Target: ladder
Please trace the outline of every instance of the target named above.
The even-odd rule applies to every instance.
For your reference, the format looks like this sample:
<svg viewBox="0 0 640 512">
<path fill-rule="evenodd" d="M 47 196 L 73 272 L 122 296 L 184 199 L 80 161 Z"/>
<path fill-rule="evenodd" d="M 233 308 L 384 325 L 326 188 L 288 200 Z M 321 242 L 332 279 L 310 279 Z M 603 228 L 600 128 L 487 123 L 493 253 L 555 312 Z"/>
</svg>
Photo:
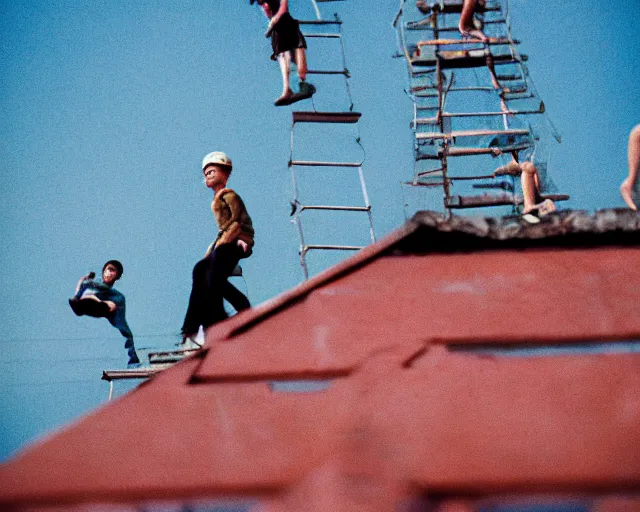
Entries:
<svg viewBox="0 0 640 512">
<path fill-rule="evenodd" d="M 528 160 L 534 163 L 541 182 L 536 194 L 536 201 L 548 199 L 559 201 L 570 199 L 568 195 L 551 193 L 554 187 L 547 175 L 546 151 L 550 140 L 560 138 L 545 113 L 545 108 L 536 91 L 526 65 L 528 58 L 517 49 L 520 42 L 512 37 L 507 0 L 488 0 L 477 3 L 473 24 L 487 36 L 487 41 L 472 37 L 462 38 L 457 27 L 464 0 L 419 0 L 411 2 L 401 0 L 399 10 L 394 20 L 398 44 L 398 57 L 406 60 L 410 87 L 406 91 L 413 104 L 413 118 L 410 125 L 413 132 L 414 168 L 413 180 L 403 183 L 404 188 L 427 191 L 435 201 L 443 201 L 433 209 L 443 209 L 449 216 L 452 210 L 506 205 L 514 213 L 523 202 L 523 196 L 517 193 L 520 172 L 500 173 L 499 169 L 507 166 L 512 155 L 521 162 Z M 500 189 L 498 193 L 476 193 L 473 189 Z"/>
<path fill-rule="evenodd" d="M 355 111 L 349 84 L 350 73 L 347 69 L 341 19 L 335 13 L 332 19 L 323 17 L 318 4 L 344 0 L 312 0 L 316 20 L 299 20 L 305 38 L 312 41 L 309 45 L 313 54 L 313 40 L 337 46 L 341 65 L 326 69 L 316 69 L 309 67 L 308 74 L 313 81 L 313 75 L 336 76 L 344 80 L 348 108 L 321 110 L 315 108 L 315 97 L 336 91 L 330 87 L 319 87 L 319 92 L 312 99 L 313 110 L 293 111 L 290 132 L 290 152 L 288 164 L 292 180 L 291 221 L 296 226 L 299 237 L 299 257 L 305 280 L 310 276 L 308 256 L 311 252 L 330 252 L 337 253 L 361 250 L 368 242 L 376 242 L 371 207 L 363 172 L 364 153 L 357 130 L 361 114 Z M 347 143 L 347 135 L 355 130 L 355 145 Z M 344 194 L 338 192 L 354 186 L 354 193 Z M 354 158 L 351 154 L 349 145 L 360 154 Z M 363 197 L 359 204 L 352 204 L 355 196 Z M 319 242 L 310 243 L 307 238 L 320 238 Z M 323 193 L 320 200 L 317 193 L 321 188 Z M 314 153 L 323 153 L 323 156 L 309 156 Z M 330 243 L 337 237 L 339 243 Z M 312 236 L 308 236 L 309 231 L 313 231 Z"/>
</svg>

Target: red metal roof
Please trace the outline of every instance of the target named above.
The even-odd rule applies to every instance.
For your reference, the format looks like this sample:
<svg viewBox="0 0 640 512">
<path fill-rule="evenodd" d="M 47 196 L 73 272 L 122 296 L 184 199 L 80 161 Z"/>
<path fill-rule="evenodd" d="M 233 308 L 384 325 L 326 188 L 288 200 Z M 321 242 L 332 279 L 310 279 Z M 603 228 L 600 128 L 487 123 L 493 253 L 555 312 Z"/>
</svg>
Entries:
<svg viewBox="0 0 640 512">
<path fill-rule="evenodd" d="M 226 496 L 256 496 L 267 510 L 396 510 L 397 504 L 415 496 L 464 499 L 458 510 L 470 510 L 473 499 L 494 494 L 547 493 L 588 494 L 599 511 L 640 505 L 631 494 L 640 487 L 640 357 L 637 353 L 508 357 L 453 350 L 454 345 L 513 343 L 521 345 L 640 339 L 640 317 L 634 313 L 640 300 L 640 277 L 636 271 L 640 248 L 626 237 L 621 245 L 607 235 L 607 243 L 580 249 L 546 245 L 531 239 L 532 248 L 491 245 L 490 249 L 454 250 L 479 224 L 453 229 L 456 222 L 427 227 L 418 219 L 374 246 L 278 298 L 210 329 L 204 351 L 161 373 L 135 390 L 26 450 L 0 468 L 0 505 L 62 504 Z M 293 379 L 320 379 L 326 383 L 315 392 L 280 392 L 274 383 Z M 424 250 L 432 239 L 456 238 L 451 250 Z"/>
</svg>

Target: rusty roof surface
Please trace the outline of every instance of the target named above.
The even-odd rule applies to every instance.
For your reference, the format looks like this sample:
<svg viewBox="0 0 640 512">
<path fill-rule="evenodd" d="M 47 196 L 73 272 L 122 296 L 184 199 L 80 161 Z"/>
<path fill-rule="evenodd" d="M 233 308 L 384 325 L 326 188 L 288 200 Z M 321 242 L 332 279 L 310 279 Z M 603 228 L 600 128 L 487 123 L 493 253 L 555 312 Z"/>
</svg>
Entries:
<svg viewBox="0 0 640 512">
<path fill-rule="evenodd" d="M 454 347 L 506 343 L 520 345 L 640 341 L 640 276 L 637 270 L 640 253 L 638 217 L 619 211 L 604 211 L 591 215 L 580 212 L 557 213 L 536 226 L 523 225 L 516 219 L 450 219 L 426 211 L 378 243 L 278 297 L 208 330 L 206 349 L 163 372 L 135 390 L 25 450 L 0 467 L 0 504 L 17 505 L 228 496 L 256 496 L 273 510 L 393 510 L 398 503 L 414 493 L 455 496 L 532 492 L 624 493 L 640 490 L 640 353 L 508 357 L 456 351 Z M 277 384 L 292 381 L 324 383 L 297 393 Z M 607 504 L 597 510 L 614 510 Z"/>
</svg>

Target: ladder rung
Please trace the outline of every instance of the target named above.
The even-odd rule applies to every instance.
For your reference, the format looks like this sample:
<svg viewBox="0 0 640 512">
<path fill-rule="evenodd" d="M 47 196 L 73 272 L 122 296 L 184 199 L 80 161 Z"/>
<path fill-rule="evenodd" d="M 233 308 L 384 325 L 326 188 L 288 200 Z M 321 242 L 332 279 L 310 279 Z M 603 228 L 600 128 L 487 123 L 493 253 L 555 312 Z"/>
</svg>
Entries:
<svg viewBox="0 0 640 512">
<path fill-rule="evenodd" d="M 343 123 L 348 124 L 357 123 L 362 114 L 357 112 L 324 112 L 302 111 L 295 111 L 292 113 L 293 119 L 293 123 L 299 122 L 318 123 Z"/>
<path fill-rule="evenodd" d="M 431 117 L 427 118 L 419 118 L 414 121 L 416 122 L 411 122 L 411 127 L 413 128 L 414 126 L 421 125 L 430 125 L 435 124 L 439 122 L 439 118 L 437 117 Z"/>
<path fill-rule="evenodd" d="M 448 26 L 438 27 L 438 32 L 459 32 L 458 25 L 454 26 Z M 506 19 L 502 18 L 498 18 L 496 19 L 488 20 L 484 20 L 484 25 L 495 24 L 501 24 L 506 23 Z M 424 27 L 432 30 L 434 29 L 431 27 Z"/>
<path fill-rule="evenodd" d="M 442 113 L 439 117 L 446 118 L 480 117 L 500 116 L 507 115 L 531 115 L 544 113 L 544 109 L 541 108 L 536 110 L 514 110 L 490 112 L 459 113 Z M 419 118 L 414 122 L 418 125 L 425 124 L 434 124 L 439 121 L 437 117 L 431 117 L 427 118 Z M 437 107 L 432 107 L 437 110 Z"/>
<path fill-rule="evenodd" d="M 415 57 L 411 59 L 412 66 L 429 67 L 435 67 L 439 58 L 441 68 L 446 69 L 469 68 L 486 66 L 486 56 L 482 55 L 475 56 L 447 57 L 441 55 L 440 57 L 431 55 L 427 57 Z M 493 55 L 494 65 L 514 64 L 526 59 L 521 56 L 521 59 L 515 58 L 510 55 Z"/>
<path fill-rule="evenodd" d="M 342 38 L 341 34 L 325 33 L 303 33 L 304 38 Z"/>
<path fill-rule="evenodd" d="M 449 113 L 445 112 L 441 114 L 441 117 L 449 118 L 464 117 L 476 117 L 491 116 L 514 115 L 520 115 L 539 114 L 544 112 L 544 109 L 542 107 L 536 110 L 514 110 L 490 112 L 479 112 L 457 113 Z"/>
<path fill-rule="evenodd" d="M 459 209 L 480 207 L 499 206 L 511 205 L 515 204 L 517 199 L 513 194 L 505 193 L 501 194 L 493 195 L 486 194 L 471 196 L 452 196 L 445 199 L 445 207 Z"/>
<path fill-rule="evenodd" d="M 149 356 L 149 361 L 151 365 L 155 367 L 157 365 L 162 364 L 175 363 L 180 361 L 184 359 L 186 355 L 177 355 L 155 356 L 153 357 Z"/>
<path fill-rule="evenodd" d="M 313 205 L 300 205 L 300 211 L 309 210 L 319 210 L 342 211 L 367 212 L 371 211 L 371 207 L 340 206 L 335 206 Z"/>
<path fill-rule="evenodd" d="M 566 194 L 540 194 L 540 197 L 542 200 L 549 199 L 555 202 L 564 201 L 565 201 L 570 199 L 570 195 Z"/>
<path fill-rule="evenodd" d="M 360 162 L 339 162 L 317 161 L 309 161 L 295 160 L 290 162 L 290 165 L 297 166 L 306 166 L 329 167 L 351 167 L 355 168 L 357 167 L 361 167 L 362 163 Z"/>
<path fill-rule="evenodd" d="M 444 201 L 447 208 L 463 209 L 466 208 L 487 207 L 496 206 L 519 205 L 523 204 L 523 200 L 521 196 L 515 195 L 508 193 L 504 193 L 494 195 L 486 194 L 471 196 L 452 196 Z M 561 201 L 568 200 L 571 196 L 564 194 L 540 194 L 541 200 L 550 199 L 553 201 Z"/>
<path fill-rule="evenodd" d="M 460 147 L 456 148 L 448 147 L 445 153 L 444 148 L 438 152 L 442 156 L 446 155 L 452 157 L 477 155 L 492 154 L 495 148 L 476 148 L 466 147 L 468 148 Z M 504 153 L 519 151 L 530 148 L 532 144 L 517 144 L 498 148 Z"/>
<path fill-rule="evenodd" d="M 506 38 L 490 38 L 486 43 L 479 39 L 434 39 L 417 42 L 417 47 L 426 46 L 437 46 L 460 45 L 467 45 L 474 44 L 472 45 L 482 44 L 495 45 L 520 44 L 520 40 L 514 40 L 512 41 Z"/>
<path fill-rule="evenodd" d="M 346 68 L 342 70 L 308 70 L 307 72 L 308 74 L 321 75 L 344 75 L 348 77 L 349 76 L 349 72 Z"/>
<path fill-rule="evenodd" d="M 469 130 L 453 131 L 449 133 L 416 133 L 416 139 L 420 140 L 443 139 L 449 139 L 459 137 L 472 137 L 490 135 L 527 135 L 530 133 L 528 129 L 510 129 L 506 130 Z"/>
<path fill-rule="evenodd" d="M 337 20 L 298 20 L 298 23 L 302 25 L 341 25 L 343 21 Z"/>
<path fill-rule="evenodd" d="M 443 3 L 435 2 L 428 3 L 424 1 L 415 2 L 419 11 L 423 14 L 429 14 L 433 12 L 445 14 L 456 13 L 462 13 L 463 0 L 445 0 Z M 500 11 L 501 9 L 500 4 L 477 4 L 475 12 L 482 13 L 492 11 Z"/>
<path fill-rule="evenodd" d="M 356 251 L 364 248 L 364 246 L 358 246 L 336 245 L 306 245 L 301 249 L 304 254 L 310 250 L 352 250 Z"/>
<path fill-rule="evenodd" d="M 148 378 L 161 371 L 171 366 L 170 364 L 161 366 L 157 364 L 153 367 L 129 369 L 111 370 L 103 370 L 102 380 L 111 381 L 115 380 Z"/>
<path fill-rule="evenodd" d="M 166 351 L 152 352 L 148 353 L 149 360 L 150 364 L 154 365 L 158 364 L 167 363 L 172 363 L 177 362 L 183 359 L 188 355 L 192 354 L 201 350 L 196 348 L 197 349 L 182 349 L 170 351 Z"/>
<path fill-rule="evenodd" d="M 408 185 L 416 187 L 439 187 L 444 185 L 444 182 L 437 182 L 427 183 L 419 181 L 415 180 L 417 181 L 403 182 L 401 183 L 404 185 Z"/>
</svg>

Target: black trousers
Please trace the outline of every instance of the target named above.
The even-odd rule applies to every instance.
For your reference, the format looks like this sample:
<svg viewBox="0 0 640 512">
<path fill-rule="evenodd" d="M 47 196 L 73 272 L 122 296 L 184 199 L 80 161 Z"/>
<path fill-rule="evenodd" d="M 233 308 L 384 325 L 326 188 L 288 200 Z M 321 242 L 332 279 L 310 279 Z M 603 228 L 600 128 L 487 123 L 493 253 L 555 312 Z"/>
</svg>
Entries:
<svg viewBox="0 0 640 512">
<path fill-rule="evenodd" d="M 183 334 L 195 334 L 201 325 L 205 328 L 229 317 L 224 308 L 223 299 L 227 300 L 238 312 L 250 308 L 250 304 L 246 296 L 228 281 L 239 260 L 248 257 L 251 253 L 250 249 L 246 254 L 236 243 L 218 245 L 208 257 L 198 262 L 193 269 L 193 282 L 188 306 L 182 329 Z"/>
</svg>

